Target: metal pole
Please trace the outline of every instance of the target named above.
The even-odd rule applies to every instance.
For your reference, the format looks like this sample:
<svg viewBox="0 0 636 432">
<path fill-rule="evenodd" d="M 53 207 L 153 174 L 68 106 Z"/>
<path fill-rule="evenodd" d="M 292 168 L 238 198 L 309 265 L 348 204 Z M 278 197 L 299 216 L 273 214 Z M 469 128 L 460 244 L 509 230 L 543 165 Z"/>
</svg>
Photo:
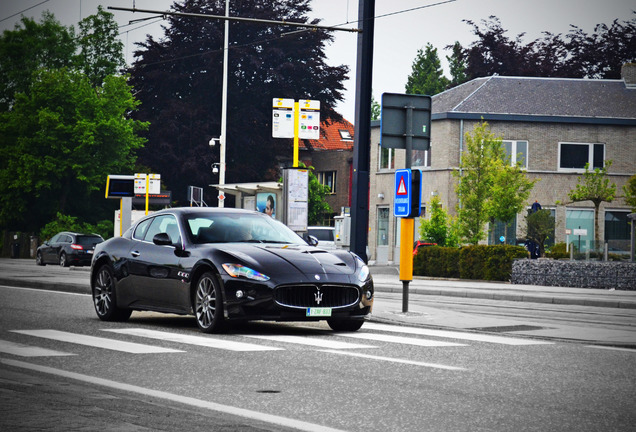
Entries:
<svg viewBox="0 0 636 432">
<path fill-rule="evenodd" d="M 224 45 L 223 68 L 223 78 L 222 101 L 221 123 L 220 148 L 219 185 L 222 186 L 225 184 L 226 158 L 225 151 L 226 147 L 227 127 L 227 98 L 228 76 L 228 56 L 229 34 L 229 20 L 226 19 L 224 23 Z M 226 0 L 225 16 L 229 18 L 229 0 Z M 218 201 L 218 207 L 224 207 L 224 200 L 220 199 Z M 219 196 L 222 195 L 220 191 Z"/>
<path fill-rule="evenodd" d="M 368 257 L 366 251 L 368 239 L 369 211 L 369 185 L 371 126 L 371 106 L 374 26 L 375 0 L 359 0 L 359 8 L 358 15 L 362 29 L 362 33 L 358 35 L 356 74 L 356 100 L 354 146 L 352 189 L 351 222 L 351 250 L 368 263 Z"/>
<path fill-rule="evenodd" d="M 412 278 L 413 259 L 411 249 L 413 242 L 414 232 L 414 220 L 410 218 L 402 218 L 401 229 L 400 260 L 400 275 L 403 285 L 403 302 L 402 313 L 408 312 L 409 294 L 409 289 L 410 279 L 406 278 Z M 405 146 L 406 148 L 405 169 L 411 169 L 412 165 L 413 113 L 413 106 L 406 106 L 406 127 Z"/>
</svg>

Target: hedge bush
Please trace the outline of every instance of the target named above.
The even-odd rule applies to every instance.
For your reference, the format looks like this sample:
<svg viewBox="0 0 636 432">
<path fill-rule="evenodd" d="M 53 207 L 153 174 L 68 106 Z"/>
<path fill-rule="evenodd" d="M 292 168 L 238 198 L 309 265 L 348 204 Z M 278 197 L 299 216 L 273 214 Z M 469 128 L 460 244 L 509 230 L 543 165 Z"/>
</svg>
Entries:
<svg viewBox="0 0 636 432">
<path fill-rule="evenodd" d="M 413 267 L 413 271 L 415 275 L 436 277 L 459 278 L 459 269 L 458 265 L 459 259 L 459 248 L 434 246 L 431 247 L 419 248 L 418 253 L 414 256 Z"/>
<path fill-rule="evenodd" d="M 523 246 L 499 245 L 490 246 L 478 245 L 459 248 L 435 247 L 420 248 L 414 258 L 413 267 L 414 274 L 420 276 L 440 277 L 485 280 L 506 281 L 510 280 L 513 260 L 519 258 L 528 258 L 528 252 Z"/>
</svg>

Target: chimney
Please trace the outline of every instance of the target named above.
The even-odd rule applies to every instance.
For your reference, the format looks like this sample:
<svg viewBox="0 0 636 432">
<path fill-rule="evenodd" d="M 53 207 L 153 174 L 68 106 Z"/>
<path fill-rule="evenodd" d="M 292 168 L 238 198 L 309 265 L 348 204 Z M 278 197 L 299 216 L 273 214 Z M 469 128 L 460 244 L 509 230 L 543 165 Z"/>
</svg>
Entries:
<svg viewBox="0 0 636 432">
<path fill-rule="evenodd" d="M 626 87 L 636 89 L 636 63 L 624 63 L 621 69 L 621 78 L 624 80 Z"/>
</svg>

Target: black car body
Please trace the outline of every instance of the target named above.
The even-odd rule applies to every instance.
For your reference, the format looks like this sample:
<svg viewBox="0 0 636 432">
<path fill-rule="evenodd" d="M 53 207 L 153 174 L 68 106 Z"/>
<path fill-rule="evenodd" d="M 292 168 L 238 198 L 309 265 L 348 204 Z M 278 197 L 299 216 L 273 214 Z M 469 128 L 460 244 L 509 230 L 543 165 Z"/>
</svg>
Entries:
<svg viewBox="0 0 636 432">
<path fill-rule="evenodd" d="M 54 264 L 58 264 L 63 267 L 74 266 L 86 266 L 90 265 L 93 257 L 94 250 L 96 245 L 104 241 L 102 237 L 96 234 L 85 234 L 73 232 L 60 232 L 45 242 L 37 248 L 36 255 L 36 263 L 39 265 Z"/>
<path fill-rule="evenodd" d="M 134 309 L 195 315 L 198 326 L 204 332 L 220 331 L 226 322 L 236 320 L 312 321 L 326 319 L 334 330 L 358 330 L 372 309 L 374 289 L 372 279 L 364 262 L 353 253 L 343 250 L 330 252 L 308 244 L 303 239 L 280 222 L 262 213 L 238 209 L 185 207 L 164 210 L 148 216 L 135 223 L 122 237 L 112 238 L 97 247 L 92 261 L 91 284 L 96 312 L 101 320 L 126 320 Z"/>
</svg>

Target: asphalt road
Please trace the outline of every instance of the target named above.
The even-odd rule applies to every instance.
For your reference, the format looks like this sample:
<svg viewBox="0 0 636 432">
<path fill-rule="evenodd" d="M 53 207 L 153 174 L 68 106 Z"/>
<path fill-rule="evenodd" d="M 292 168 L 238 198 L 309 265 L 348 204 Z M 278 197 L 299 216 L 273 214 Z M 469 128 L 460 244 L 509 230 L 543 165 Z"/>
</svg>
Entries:
<svg viewBox="0 0 636 432">
<path fill-rule="evenodd" d="M 225 430 L 229 431 L 286 430 L 408 431 L 550 431 L 557 430 L 622 431 L 635 429 L 636 367 L 634 350 L 502 335 L 368 323 L 356 334 L 335 334 L 322 324 L 304 325 L 255 322 L 222 335 L 201 335 L 191 317 L 135 312 L 127 323 L 103 323 L 96 318 L 89 295 L 1 286 L 0 291 L 0 430 Z"/>
</svg>

